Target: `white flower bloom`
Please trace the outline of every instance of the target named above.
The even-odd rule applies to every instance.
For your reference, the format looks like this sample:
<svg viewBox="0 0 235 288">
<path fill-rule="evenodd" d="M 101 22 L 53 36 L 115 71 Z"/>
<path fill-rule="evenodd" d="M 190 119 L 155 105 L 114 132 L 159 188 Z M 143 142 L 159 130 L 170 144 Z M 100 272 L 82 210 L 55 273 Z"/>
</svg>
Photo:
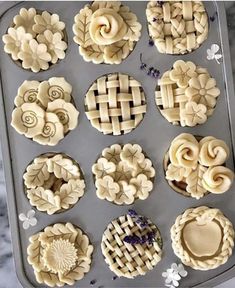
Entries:
<svg viewBox="0 0 235 288">
<path fill-rule="evenodd" d="M 220 49 L 219 45 L 216 44 L 212 44 L 210 49 L 207 49 L 207 59 L 210 60 L 214 60 L 214 58 L 219 65 L 220 63 L 219 59 L 223 58 L 222 57 L 222 54 L 217 54 L 217 53 Z"/>
<path fill-rule="evenodd" d="M 180 281 L 182 277 L 186 277 L 188 273 L 187 272 L 184 268 L 184 267 L 181 263 L 177 265 L 176 263 L 172 263 L 171 268 L 167 269 L 164 273 L 163 271 L 162 275 L 165 279 L 166 277 L 165 282 L 165 286 L 169 288 L 174 288 L 179 286 L 179 279 Z"/>
<path fill-rule="evenodd" d="M 33 210 L 29 210 L 26 215 L 24 213 L 20 213 L 19 216 L 19 220 L 23 222 L 23 228 L 26 229 L 27 229 L 31 226 L 35 226 L 37 223 L 37 219 L 33 216 L 35 216 L 35 211 Z"/>
</svg>

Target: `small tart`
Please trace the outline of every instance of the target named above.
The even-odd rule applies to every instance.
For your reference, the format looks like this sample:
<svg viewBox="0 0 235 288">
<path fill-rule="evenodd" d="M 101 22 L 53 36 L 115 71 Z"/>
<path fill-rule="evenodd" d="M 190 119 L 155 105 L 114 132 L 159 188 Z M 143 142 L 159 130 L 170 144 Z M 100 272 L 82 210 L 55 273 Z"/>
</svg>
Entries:
<svg viewBox="0 0 235 288">
<path fill-rule="evenodd" d="M 142 25 L 139 23 L 135 14 L 131 12 L 128 6 L 121 5 L 121 1 L 95 1 L 90 4 L 88 4 L 82 9 L 79 12 L 74 18 L 73 31 L 75 35 L 73 39 L 79 46 L 79 51 L 85 61 L 89 62 L 91 61 L 96 64 L 104 63 L 109 64 L 120 64 L 131 52 L 134 49 L 135 43 L 140 39 Z"/>
<path fill-rule="evenodd" d="M 64 154 L 48 153 L 35 158 L 27 167 L 23 176 L 24 182 L 25 192 L 29 200 L 31 205 L 36 207 L 40 211 L 46 212 L 49 215 L 67 210 L 74 206 L 84 194 L 85 184 L 81 170 L 78 164 L 70 157 Z"/>
<path fill-rule="evenodd" d="M 147 219 L 148 226 L 144 229 L 140 228 L 132 217 L 128 215 L 124 215 L 114 220 L 109 224 L 104 232 L 101 242 L 101 248 L 105 261 L 108 265 L 110 270 L 116 274 L 119 277 L 133 278 L 139 275 L 145 275 L 149 271 L 153 269 L 161 259 L 162 251 L 162 241 L 160 233 L 156 225 Z M 125 236 L 130 236 L 147 237 L 147 233 L 153 233 L 154 237 L 152 244 L 145 243 L 137 244 L 131 244 L 124 241 Z"/>
<path fill-rule="evenodd" d="M 65 285 L 74 285 L 75 281 L 81 280 L 90 269 L 92 253 L 93 253 L 93 247 L 90 243 L 89 239 L 81 229 L 69 223 L 64 224 L 58 223 L 52 226 L 48 226 L 41 232 L 34 235 L 29 238 L 30 243 L 27 249 L 28 258 L 27 259 L 29 264 L 32 265 L 37 282 L 51 287 L 57 286 L 61 287 Z"/>
<path fill-rule="evenodd" d="M 85 102 L 86 116 L 90 121 L 92 126 L 104 134 L 110 134 L 117 135 L 129 133 L 138 126 L 143 119 L 146 112 L 146 101 L 144 93 L 140 83 L 132 77 L 128 75 L 119 73 L 113 73 L 101 77 L 96 80 L 89 89 L 85 97 Z"/>
<path fill-rule="evenodd" d="M 143 200 L 147 199 L 153 188 L 153 183 L 155 174 L 155 170 L 150 159 L 147 158 L 140 145 L 136 144 L 127 144 L 123 145 L 115 144 L 102 150 L 102 155 L 92 167 L 92 171 L 94 176 L 97 197 L 103 200 L 104 199 L 119 205 L 131 205 L 135 200 L 139 199 Z"/>
<path fill-rule="evenodd" d="M 182 215 L 178 216 L 174 224 L 171 229 L 172 246 L 175 254 L 179 257 L 182 263 L 197 270 L 207 270 L 214 269 L 227 262 L 228 258 L 231 256 L 234 243 L 234 230 L 232 224 L 222 213 L 219 209 L 214 209 L 203 206 L 187 209 Z"/>
<path fill-rule="evenodd" d="M 155 102 L 163 117 L 167 119 L 171 124 L 192 127 L 206 122 L 209 116 L 213 114 L 220 91 L 216 84 L 216 80 L 210 76 L 209 72 L 205 69 L 195 65 L 193 62 L 189 61 L 177 60 L 173 65 L 173 69 L 166 71 L 158 81 L 155 93 Z"/>
<path fill-rule="evenodd" d="M 160 53 L 169 54 L 185 54 L 191 52 L 196 49 L 207 39 L 208 33 L 208 16 L 202 1 L 150 1 L 147 5 L 146 13 L 148 24 L 149 35 L 154 41 L 154 43 Z"/>
<path fill-rule="evenodd" d="M 209 193 L 221 194 L 229 190 L 234 180 L 234 172 L 228 168 L 224 166 L 229 154 L 229 149 L 227 145 L 224 141 L 211 136 L 204 137 L 194 137 L 193 135 L 186 133 L 182 133 L 173 140 L 164 158 L 164 168 L 167 181 L 170 186 L 177 192 L 185 196 L 193 197 L 198 199 Z"/>
</svg>

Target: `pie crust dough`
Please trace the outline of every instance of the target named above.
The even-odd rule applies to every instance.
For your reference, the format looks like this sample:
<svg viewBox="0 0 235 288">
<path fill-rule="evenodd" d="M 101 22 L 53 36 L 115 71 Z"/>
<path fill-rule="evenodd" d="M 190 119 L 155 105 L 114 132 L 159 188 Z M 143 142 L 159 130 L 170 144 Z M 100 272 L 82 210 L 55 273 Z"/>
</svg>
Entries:
<svg viewBox="0 0 235 288">
<path fill-rule="evenodd" d="M 16 107 L 13 111 L 11 124 L 19 134 L 23 134 L 27 137 L 32 139 L 40 144 L 53 146 L 63 139 L 68 132 L 76 128 L 78 121 L 79 111 L 74 107 L 74 102 L 71 95 L 72 91 L 72 86 L 62 77 L 53 77 L 46 81 L 41 82 L 35 81 L 24 81 L 18 90 L 17 96 L 15 98 L 15 103 Z"/>
<path fill-rule="evenodd" d="M 165 155 L 164 162 L 164 167 L 167 180 L 169 184 L 175 191 L 187 196 L 193 197 L 198 199 L 209 193 L 220 194 L 225 192 L 230 189 L 234 179 L 234 172 L 224 166 L 229 154 L 229 148 L 225 142 L 212 136 L 200 137 L 195 138 L 192 134 L 182 133 L 173 140 L 168 151 Z"/>
<path fill-rule="evenodd" d="M 201 207 L 187 209 L 183 214 L 177 217 L 174 225 L 172 226 L 171 231 L 172 246 L 175 254 L 179 257 L 182 263 L 197 270 L 207 270 L 214 269 L 227 262 L 228 258 L 232 255 L 232 251 L 234 244 L 234 230 L 232 224 L 222 213 L 219 209 L 215 209 L 204 206 L 199 206 Z"/>
<path fill-rule="evenodd" d="M 146 200 L 153 188 L 153 182 L 155 174 L 155 170 L 150 159 L 147 158 L 141 148 L 138 144 L 126 144 L 123 146 L 115 144 L 102 150 L 102 155 L 92 167 L 92 171 L 94 175 L 97 197 L 103 200 L 104 199 L 119 205 L 128 205 L 133 203 L 137 199 Z"/>
<path fill-rule="evenodd" d="M 163 117 L 167 119 L 171 124 L 192 127 L 196 125 L 205 123 L 207 119 L 213 112 L 216 106 L 217 98 L 220 94 L 220 90 L 216 85 L 216 80 L 211 77 L 207 69 L 196 66 L 193 62 L 189 61 L 177 60 L 173 65 L 173 69 L 166 71 L 158 81 L 155 93 L 155 102 Z"/>
<path fill-rule="evenodd" d="M 90 121 L 92 126 L 104 134 L 110 134 L 117 135 L 129 133 L 138 126 L 143 119 L 144 115 L 146 112 L 146 101 L 144 93 L 140 83 L 132 77 L 128 75 L 119 73 L 113 73 L 101 77 L 96 80 L 89 89 L 85 97 L 85 102 L 86 116 Z"/>
<path fill-rule="evenodd" d="M 8 28 L 7 34 L 3 35 L 2 39 L 4 43 L 4 51 L 11 55 L 12 59 L 18 64 L 25 69 L 29 69 L 36 73 L 40 71 L 49 69 L 50 65 L 57 63 L 61 59 L 65 59 L 65 52 L 67 48 L 65 28 L 65 23 L 59 20 L 59 16 L 56 14 L 51 14 L 46 11 L 41 12 L 37 11 L 33 8 L 25 9 L 27 8 L 21 8 L 18 15 L 14 16 L 12 27 Z"/>
<path fill-rule="evenodd" d="M 144 229 L 142 230 L 137 226 L 132 217 L 128 215 L 124 215 L 114 220 L 109 224 L 104 232 L 101 243 L 101 248 L 105 261 L 108 265 L 111 271 L 115 273 L 119 277 L 133 278 L 139 275 L 145 275 L 149 271 L 153 269 L 161 259 L 162 251 L 162 247 L 161 236 L 159 231 L 157 227 L 148 218 L 148 229 Z M 156 241 L 155 241 L 150 245 L 146 243 L 142 244 L 136 244 L 132 245 L 123 241 L 125 236 L 133 235 L 134 234 L 140 237 L 146 235 L 148 231 L 149 232 L 154 232 Z"/>
<path fill-rule="evenodd" d="M 202 1 L 154 1 L 156 0 L 148 2 L 146 12 L 149 34 L 154 41 L 154 43 L 160 53 L 171 54 L 183 54 L 191 52 L 196 49 L 207 39 L 208 33 L 208 16 Z"/>
<path fill-rule="evenodd" d="M 27 249 L 28 263 L 33 267 L 35 276 L 38 283 L 46 285 L 50 287 L 69 285 L 74 285 L 75 281 L 80 280 L 84 277 L 85 273 L 89 272 L 91 263 L 91 259 L 93 251 L 93 247 L 90 243 L 89 239 L 81 229 L 69 223 L 64 224 L 58 223 L 52 226 L 48 226 L 41 232 L 34 235 L 29 238 L 30 243 Z"/>
<path fill-rule="evenodd" d="M 130 11 L 129 7 L 122 5 L 120 1 L 95 1 L 90 4 L 85 5 L 75 17 L 74 20 L 73 31 L 75 35 L 73 39 L 79 46 L 79 52 L 83 57 L 85 61 L 89 62 L 91 61 L 96 64 L 104 63 L 109 64 L 120 64 L 131 52 L 134 48 L 135 44 L 140 38 L 142 25 L 138 21 L 136 15 Z"/>
<path fill-rule="evenodd" d="M 85 188 L 85 183 L 78 164 L 70 157 L 64 154 L 47 153 L 34 159 L 32 163 L 27 166 L 26 171 L 23 176 L 26 195 L 29 200 L 31 205 L 36 207 L 40 211 L 45 212 L 50 215 L 56 213 L 72 208 L 79 200 L 83 196 Z"/>
</svg>

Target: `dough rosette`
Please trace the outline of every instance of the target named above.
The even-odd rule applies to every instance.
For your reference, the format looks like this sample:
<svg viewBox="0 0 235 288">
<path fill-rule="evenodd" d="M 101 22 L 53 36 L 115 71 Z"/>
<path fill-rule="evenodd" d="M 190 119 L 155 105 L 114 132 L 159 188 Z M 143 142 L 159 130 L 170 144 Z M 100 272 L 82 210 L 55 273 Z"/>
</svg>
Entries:
<svg viewBox="0 0 235 288">
<path fill-rule="evenodd" d="M 123 39 L 127 32 L 127 26 L 123 19 L 115 10 L 107 8 L 102 8 L 100 9 L 99 9 L 92 15 L 90 24 L 89 28 L 89 32 L 92 39 L 97 45 L 109 45 Z"/>
</svg>

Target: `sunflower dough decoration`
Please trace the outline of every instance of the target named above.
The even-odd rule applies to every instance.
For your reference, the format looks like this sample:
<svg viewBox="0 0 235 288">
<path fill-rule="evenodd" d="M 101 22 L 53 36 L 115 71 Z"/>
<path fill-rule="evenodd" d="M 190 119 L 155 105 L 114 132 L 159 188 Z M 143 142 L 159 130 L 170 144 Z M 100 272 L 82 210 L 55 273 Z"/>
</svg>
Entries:
<svg viewBox="0 0 235 288">
<path fill-rule="evenodd" d="M 65 31 L 65 23 L 59 20 L 59 16 L 56 14 L 51 14 L 46 11 L 41 12 L 37 11 L 33 8 L 25 9 L 27 8 L 21 8 L 18 15 L 14 16 L 12 26 L 8 29 L 7 34 L 3 35 L 2 39 L 4 43 L 4 49 L 6 53 L 10 54 L 13 60 L 20 64 L 25 69 L 29 69 L 36 73 L 40 71 L 49 69 L 50 65 L 57 63 L 59 59 L 64 59 L 67 47 Z"/>
<path fill-rule="evenodd" d="M 162 249 L 162 241 L 160 233 L 156 225 L 141 215 L 131 217 L 133 210 L 129 210 L 129 213 L 114 220 L 109 224 L 104 232 L 101 243 L 101 247 L 104 258 L 110 269 L 114 273 L 119 277 L 133 278 L 139 275 L 144 275 L 149 271 L 153 269 L 161 259 Z M 141 227 L 137 222 L 144 218 L 145 225 Z"/>
<path fill-rule="evenodd" d="M 196 66 L 193 62 L 189 61 L 177 60 L 173 65 L 173 69 L 166 71 L 158 81 L 155 93 L 155 102 L 161 113 L 164 118 L 174 125 L 188 126 L 191 127 L 205 123 L 207 119 L 213 112 L 216 106 L 217 98 L 220 94 L 220 90 L 216 85 L 216 80 L 210 76 L 207 69 Z"/>
<path fill-rule="evenodd" d="M 62 77 L 53 77 L 46 81 L 41 82 L 35 81 L 24 81 L 18 89 L 17 95 L 14 102 L 15 102 L 16 107 L 13 111 L 12 116 L 12 121 L 11 125 L 21 134 L 23 134 L 27 137 L 32 139 L 40 144 L 54 146 L 62 139 L 63 139 L 68 132 L 76 128 L 78 121 L 79 113 L 75 106 L 71 95 L 72 91 L 72 86 Z"/>
<path fill-rule="evenodd" d="M 155 170 L 150 159 L 147 158 L 141 147 L 137 144 L 127 144 L 123 145 L 115 144 L 102 150 L 102 155 L 92 167 L 92 171 L 94 175 L 95 179 L 96 193 L 98 197 L 103 200 L 105 199 L 119 205 L 128 205 L 133 203 L 137 199 L 146 200 L 153 188 L 153 182 L 155 174 Z"/>
<path fill-rule="evenodd" d="M 81 280 L 85 274 L 89 272 L 91 263 L 91 259 L 93 251 L 93 247 L 90 243 L 89 239 L 85 233 L 79 228 L 69 223 L 64 224 L 58 223 L 52 226 L 48 226 L 42 231 L 34 235 L 29 238 L 30 243 L 27 249 L 28 263 L 33 267 L 35 276 L 38 283 L 52 287 L 56 286 L 61 287 L 65 285 L 74 285 L 75 281 Z"/>
<path fill-rule="evenodd" d="M 147 5 L 146 13 L 148 24 L 149 35 L 153 40 L 155 45 L 160 53 L 169 54 L 185 54 L 191 52 L 196 49 L 207 39 L 208 33 L 208 19 L 206 10 L 202 1 L 150 1 Z"/>
<path fill-rule="evenodd" d="M 91 61 L 96 64 L 104 63 L 109 64 L 120 64 L 131 52 L 134 48 L 135 44 L 139 39 L 141 34 L 141 25 L 138 21 L 136 15 L 130 11 L 129 7 L 122 5 L 120 1 L 98 1 L 96 0 L 90 4 L 87 4 L 74 18 L 73 31 L 75 35 L 73 39 L 79 46 L 79 52 L 83 57 L 85 61 L 89 62 Z"/>
<path fill-rule="evenodd" d="M 179 257 L 183 264 L 197 270 L 207 270 L 214 269 L 227 262 L 228 258 L 232 255 L 232 251 L 234 244 L 234 230 L 232 224 L 223 214 L 219 209 L 211 208 L 204 206 L 199 206 L 201 207 L 187 209 L 183 214 L 177 217 L 174 225 L 172 226 L 171 231 L 172 246 L 175 254 Z"/>
<path fill-rule="evenodd" d="M 144 93 L 140 83 L 132 77 L 128 75 L 119 73 L 113 73 L 101 77 L 96 80 L 89 89 L 85 97 L 86 116 L 90 121 L 92 126 L 104 134 L 110 134 L 117 135 L 129 133 L 138 126 L 143 119 L 144 115 L 146 112 L 146 101 Z"/>
<path fill-rule="evenodd" d="M 164 167 L 167 180 L 169 184 L 175 191 L 187 196 L 193 197 L 198 199 L 209 193 L 221 194 L 229 190 L 232 185 L 234 178 L 234 172 L 224 166 L 229 154 L 229 149 L 227 145 L 224 141 L 211 136 L 204 137 L 194 137 L 193 135 L 186 133 L 182 133 L 173 140 L 168 151 L 165 155 L 164 162 Z"/>
<path fill-rule="evenodd" d="M 60 154 L 48 153 L 35 158 L 32 163 L 28 165 L 23 176 L 25 191 L 31 205 L 36 207 L 40 211 L 46 212 L 50 215 L 56 213 L 72 208 L 84 194 L 85 184 L 79 165 L 71 158 L 64 154 Z"/>
</svg>

